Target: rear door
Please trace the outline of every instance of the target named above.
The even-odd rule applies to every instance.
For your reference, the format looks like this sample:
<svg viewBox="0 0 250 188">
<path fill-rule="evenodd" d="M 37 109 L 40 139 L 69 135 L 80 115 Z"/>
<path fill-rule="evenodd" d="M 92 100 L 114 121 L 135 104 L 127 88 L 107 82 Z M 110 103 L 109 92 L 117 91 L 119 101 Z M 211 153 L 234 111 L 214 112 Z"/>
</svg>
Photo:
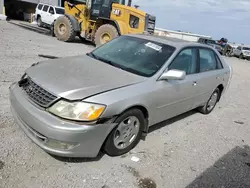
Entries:
<svg viewBox="0 0 250 188">
<path fill-rule="evenodd" d="M 48 23 L 48 15 L 49 5 L 44 5 L 42 11 L 41 12 L 41 16 L 42 22 L 47 23 Z"/>
<path fill-rule="evenodd" d="M 211 49 L 203 47 L 199 49 L 199 77 L 197 81 L 197 88 L 196 86 L 197 92 L 197 99 L 196 104 L 198 105 L 206 103 L 209 98 L 214 90 L 222 83 L 223 83 L 224 75 L 224 70 L 221 63 L 218 60 L 217 54 Z"/>
</svg>

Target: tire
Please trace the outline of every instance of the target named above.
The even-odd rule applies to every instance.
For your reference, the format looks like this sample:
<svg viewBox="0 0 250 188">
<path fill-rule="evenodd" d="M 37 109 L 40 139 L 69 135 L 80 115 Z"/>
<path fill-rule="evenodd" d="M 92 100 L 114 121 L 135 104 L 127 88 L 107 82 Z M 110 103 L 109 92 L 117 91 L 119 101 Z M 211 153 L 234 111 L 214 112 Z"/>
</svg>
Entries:
<svg viewBox="0 0 250 188">
<path fill-rule="evenodd" d="M 242 59 L 244 59 L 243 54 L 240 54 L 239 58 Z"/>
<path fill-rule="evenodd" d="M 207 102 L 204 106 L 198 108 L 198 111 L 201 113 L 207 115 L 205 114 L 210 114 L 212 112 L 219 100 L 221 93 L 219 89 L 220 88 L 216 88 L 214 92 L 212 94 Z M 212 98 L 215 94 L 216 96 L 216 98 L 214 98 L 215 103 L 214 104 L 212 107 L 208 105 L 210 104 L 209 103 L 212 99 Z"/>
<path fill-rule="evenodd" d="M 86 42 L 87 40 L 84 38 L 80 36 L 80 33 L 78 37 L 79 37 L 79 38 L 82 42 Z"/>
<path fill-rule="evenodd" d="M 54 25 L 55 21 L 50 25 L 50 32 L 52 37 L 55 37 L 54 29 Z"/>
<path fill-rule="evenodd" d="M 76 32 L 75 32 L 72 24 L 69 18 L 65 16 L 61 16 L 57 18 L 54 24 L 54 31 L 55 35 L 58 40 L 66 42 L 70 42 L 74 40 L 76 35 Z"/>
<path fill-rule="evenodd" d="M 96 46 L 99 46 L 104 44 L 109 41 L 110 40 L 114 39 L 115 38 L 119 35 L 117 30 L 113 25 L 107 24 L 103 24 L 105 25 L 100 26 L 97 30 L 95 34 L 95 38 L 94 41 Z M 103 38 L 105 37 L 106 39 Z M 109 37 L 109 40 L 108 39 Z"/>
<path fill-rule="evenodd" d="M 139 142 L 142 137 L 143 132 L 145 124 L 145 118 L 142 112 L 138 109 L 133 109 L 125 112 L 118 117 L 118 118 L 113 122 L 118 124 L 112 131 L 107 138 L 103 146 L 103 148 L 104 152 L 110 156 L 119 156 L 124 154 L 128 152 L 134 148 Z M 121 145 L 117 143 L 123 143 L 117 138 L 121 138 L 120 137 L 124 139 L 124 137 L 129 140 L 134 139 L 128 144 Z M 134 127 L 137 133 L 136 136 L 133 137 L 128 129 L 131 128 L 130 126 Z M 128 124 L 124 123 L 122 127 L 122 122 L 127 122 L 128 117 L 131 120 L 132 124 Z M 135 124 L 133 123 L 136 118 L 137 123 Z M 137 124 L 139 126 L 134 126 Z M 125 131 L 120 131 L 120 130 L 124 130 Z M 127 132 L 129 133 L 127 135 L 126 131 Z"/>
<path fill-rule="evenodd" d="M 37 20 L 37 23 L 38 27 L 42 27 L 43 26 L 42 21 L 40 15 Z"/>
</svg>

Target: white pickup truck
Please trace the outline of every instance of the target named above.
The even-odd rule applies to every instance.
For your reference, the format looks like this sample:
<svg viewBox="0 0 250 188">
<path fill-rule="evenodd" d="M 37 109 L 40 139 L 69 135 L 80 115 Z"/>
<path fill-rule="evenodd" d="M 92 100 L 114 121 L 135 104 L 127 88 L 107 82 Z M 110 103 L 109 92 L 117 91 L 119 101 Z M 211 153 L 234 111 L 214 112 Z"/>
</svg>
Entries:
<svg viewBox="0 0 250 188">
<path fill-rule="evenodd" d="M 48 27 L 52 26 L 51 25 L 59 16 L 64 15 L 64 8 L 56 6 L 49 5 L 47 4 L 39 3 L 36 8 L 35 14 L 35 18 L 39 27 L 43 27 L 43 26 Z"/>
<path fill-rule="evenodd" d="M 241 59 L 245 59 L 250 60 L 250 47 L 246 46 L 238 46 L 237 48 L 233 50 L 233 55 L 240 58 Z"/>
</svg>

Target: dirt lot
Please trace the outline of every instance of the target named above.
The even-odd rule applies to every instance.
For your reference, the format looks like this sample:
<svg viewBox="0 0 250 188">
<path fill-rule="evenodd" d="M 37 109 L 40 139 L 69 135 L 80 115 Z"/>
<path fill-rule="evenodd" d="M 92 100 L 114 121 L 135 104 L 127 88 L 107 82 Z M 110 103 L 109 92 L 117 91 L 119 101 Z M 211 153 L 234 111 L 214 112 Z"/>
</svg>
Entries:
<svg viewBox="0 0 250 188">
<path fill-rule="evenodd" d="M 70 56 L 85 53 L 91 50 L 92 46 L 80 43 L 64 43 L 48 36 L 25 30 L 5 22 L 0 22 L 0 188 L 16 187 L 41 187 L 48 188 L 52 187 L 101 188 L 142 188 L 145 183 L 144 188 L 163 188 L 222 187 L 227 188 L 250 187 L 250 118 L 249 114 L 250 98 L 250 62 L 234 58 L 226 59 L 232 66 L 234 70 L 234 75 L 229 89 L 226 94 L 213 113 L 207 116 L 194 112 L 190 112 L 166 122 L 152 127 L 146 141 L 142 141 L 132 152 L 121 157 L 112 158 L 106 155 L 93 159 L 72 159 L 54 158 L 46 153 L 30 141 L 15 123 L 9 110 L 8 88 L 11 83 L 18 80 L 28 66 L 42 59 L 37 54 L 45 54 L 59 56 Z M 141 161 L 135 162 L 130 159 L 134 156 L 138 157 Z"/>
</svg>

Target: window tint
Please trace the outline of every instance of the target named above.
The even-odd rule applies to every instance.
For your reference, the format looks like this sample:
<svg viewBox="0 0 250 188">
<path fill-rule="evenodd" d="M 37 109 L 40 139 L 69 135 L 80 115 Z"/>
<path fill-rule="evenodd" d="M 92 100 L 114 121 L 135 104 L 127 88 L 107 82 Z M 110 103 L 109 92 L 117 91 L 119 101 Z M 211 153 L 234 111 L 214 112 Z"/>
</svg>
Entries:
<svg viewBox="0 0 250 188">
<path fill-rule="evenodd" d="M 215 54 L 217 62 L 217 69 L 222 69 L 223 67 L 222 63 L 218 56 L 218 55 Z"/>
<path fill-rule="evenodd" d="M 250 48 L 248 47 L 243 47 L 243 50 L 247 50 L 250 51 Z"/>
<path fill-rule="evenodd" d="M 130 19 L 129 23 L 131 28 L 138 28 L 139 26 L 139 18 L 133 15 L 130 15 Z"/>
<path fill-rule="evenodd" d="M 41 10 L 43 6 L 42 4 L 39 4 L 38 7 L 39 10 Z"/>
<path fill-rule="evenodd" d="M 177 56 L 170 65 L 169 68 L 169 70 L 174 69 L 185 71 L 187 75 L 189 74 L 193 74 L 197 72 L 197 53 L 198 53 L 196 48 L 187 48 L 189 49 L 185 49 L 177 55 Z"/>
<path fill-rule="evenodd" d="M 217 62 L 215 58 L 214 53 L 212 50 L 208 49 L 201 49 L 199 50 L 200 54 L 200 72 L 204 72 L 208 71 L 215 70 L 217 66 Z"/>
<path fill-rule="evenodd" d="M 54 13 L 54 8 L 52 7 L 49 8 L 49 13 L 54 14 L 55 12 Z"/>
<path fill-rule="evenodd" d="M 47 11 L 49 7 L 48 5 L 44 5 L 43 10 L 43 11 L 47 12 Z"/>
<path fill-rule="evenodd" d="M 64 9 L 62 8 L 55 8 L 57 14 L 64 14 Z"/>
</svg>

